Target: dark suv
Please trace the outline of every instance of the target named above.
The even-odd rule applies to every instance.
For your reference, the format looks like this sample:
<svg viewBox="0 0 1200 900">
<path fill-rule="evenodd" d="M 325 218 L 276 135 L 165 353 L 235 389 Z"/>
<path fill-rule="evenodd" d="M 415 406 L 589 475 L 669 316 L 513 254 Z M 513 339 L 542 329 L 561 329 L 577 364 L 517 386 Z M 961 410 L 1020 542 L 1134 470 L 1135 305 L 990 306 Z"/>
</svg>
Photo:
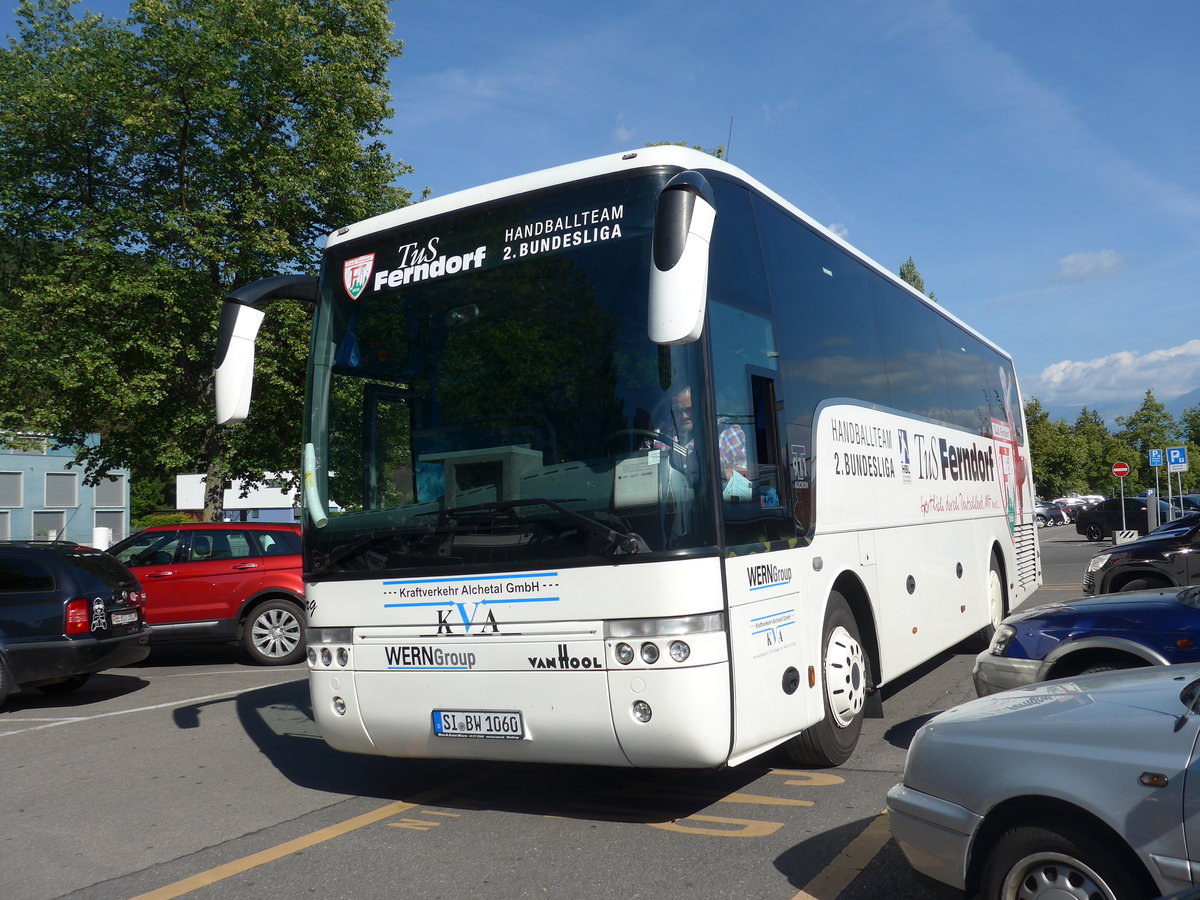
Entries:
<svg viewBox="0 0 1200 900">
<path fill-rule="evenodd" d="M 46 692 L 67 692 L 82 686 L 93 673 L 142 661 L 149 653 L 149 632 L 144 623 L 142 608 L 145 596 L 135 576 L 111 556 L 99 550 L 60 542 L 0 542 L 0 703 L 21 687 L 37 687 Z"/>
<path fill-rule="evenodd" d="M 252 659 L 262 665 L 292 664 L 304 658 L 304 599 L 300 526 L 288 523 L 191 523 L 147 528 L 114 545 L 109 551 L 134 572 L 147 592 L 145 614 L 157 644 L 167 641 L 240 641 Z"/>
<path fill-rule="evenodd" d="M 1094 555 L 1084 576 L 1083 591 L 1087 595 L 1149 589 L 1163 589 L 1200 583 L 1200 513 L 1185 516 L 1161 526 L 1153 532 L 1133 542 L 1118 545 Z"/>
<path fill-rule="evenodd" d="M 1076 531 L 1091 541 L 1099 541 L 1110 537 L 1116 532 L 1125 529 L 1145 534 L 1148 530 L 1147 500 L 1143 498 L 1116 498 L 1105 500 L 1081 511 L 1075 521 Z M 1158 500 L 1158 522 L 1166 522 L 1171 518 L 1172 510 L 1170 505 L 1164 501 Z"/>
</svg>

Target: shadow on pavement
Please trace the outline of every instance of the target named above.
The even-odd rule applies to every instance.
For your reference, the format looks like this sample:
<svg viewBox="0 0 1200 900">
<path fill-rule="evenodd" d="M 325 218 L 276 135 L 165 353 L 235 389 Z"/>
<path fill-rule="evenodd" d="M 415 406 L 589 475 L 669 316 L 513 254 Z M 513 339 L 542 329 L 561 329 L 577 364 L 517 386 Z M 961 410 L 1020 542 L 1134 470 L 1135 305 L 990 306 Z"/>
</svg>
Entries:
<svg viewBox="0 0 1200 900">
<path fill-rule="evenodd" d="M 307 680 L 299 680 L 179 708 L 174 712 L 175 724 L 182 729 L 204 728 L 205 710 L 233 702 L 244 732 L 278 771 L 297 786 L 333 794 L 425 803 L 424 797 L 434 797 L 441 807 L 636 823 L 663 823 L 687 817 L 740 790 L 769 771 L 768 758 L 721 771 L 664 770 L 430 759 L 397 759 L 344 753 L 331 748 L 320 738 L 313 720 Z"/>
</svg>

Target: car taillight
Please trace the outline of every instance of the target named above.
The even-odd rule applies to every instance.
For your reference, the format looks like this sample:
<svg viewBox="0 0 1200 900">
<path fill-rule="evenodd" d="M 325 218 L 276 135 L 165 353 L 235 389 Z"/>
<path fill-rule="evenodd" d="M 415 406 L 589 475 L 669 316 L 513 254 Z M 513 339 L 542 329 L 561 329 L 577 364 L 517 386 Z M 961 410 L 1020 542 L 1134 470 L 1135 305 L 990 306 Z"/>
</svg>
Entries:
<svg viewBox="0 0 1200 900">
<path fill-rule="evenodd" d="M 136 608 L 145 606 L 146 600 L 146 595 L 144 591 L 135 591 L 131 590 L 124 592 L 124 599 L 127 604 Z"/>
<path fill-rule="evenodd" d="M 67 607 L 66 622 L 66 635 L 90 633 L 91 616 L 90 601 L 84 598 L 70 600 Z"/>
</svg>

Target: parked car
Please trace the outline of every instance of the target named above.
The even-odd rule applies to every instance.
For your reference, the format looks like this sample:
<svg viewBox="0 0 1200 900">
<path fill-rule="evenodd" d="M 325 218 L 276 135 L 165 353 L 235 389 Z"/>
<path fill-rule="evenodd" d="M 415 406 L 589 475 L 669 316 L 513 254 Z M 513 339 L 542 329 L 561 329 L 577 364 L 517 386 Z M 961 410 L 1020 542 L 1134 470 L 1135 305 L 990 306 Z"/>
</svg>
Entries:
<svg viewBox="0 0 1200 900">
<path fill-rule="evenodd" d="M 1091 541 L 1099 541 L 1112 536 L 1115 531 L 1129 530 L 1144 534 L 1148 532 L 1147 500 L 1143 498 L 1116 498 L 1106 500 L 1080 512 L 1075 523 L 1077 533 L 1084 535 Z M 1173 514 L 1170 505 L 1164 501 L 1157 501 L 1159 522 L 1166 522 Z"/>
<path fill-rule="evenodd" d="M 1172 498 L 1171 502 L 1176 508 L 1177 512 L 1181 512 L 1185 514 L 1195 512 L 1200 512 L 1200 494 L 1184 494 Z"/>
<path fill-rule="evenodd" d="M 68 543 L 7 541 L 0 543 L 0 703 L 20 688 L 35 687 L 49 693 L 64 693 L 80 688 L 94 673 L 139 662 L 149 654 L 149 631 L 145 626 L 142 611 L 144 592 L 132 572 L 104 551 Z"/>
<path fill-rule="evenodd" d="M 1038 528 L 1066 524 L 1069 520 L 1064 510 L 1056 504 L 1045 501 L 1038 501 L 1035 505 L 1035 519 Z"/>
<path fill-rule="evenodd" d="M 973 673 L 976 692 L 981 696 L 1042 681 L 1131 667 L 1200 662 L 1200 586 L 1164 591 L 1143 591 L 1104 595 L 1018 611 L 1005 618 L 997 627 L 989 647 L 977 656 Z"/>
<path fill-rule="evenodd" d="M 1200 823 L 1192 813 L 1200 804 L 1200 758 L 1196 755 L 1200 727 L 1200 665 L 1111 673 L 1070 681 L 1054 681 L 968 702 L 938 715 L 919 729 L 908 751 L 903 780 L 888 792 L 887 803 L 892 834 L 912 866 L 925 877 L 983 898 L 1093 898 L 1107 900 L 1143 900 L 1191 887 L 1191 873 L 1200 861 Z"/>
<path fill-rule="evenodd" d="M 1100 551 L 1090 561 L 1084 575 L 1082 587 L 1084 595 L 1106 594 L 1114 592 L 1172 588 L 1200 583 L 1200 513 L 1193 513 L 1168 522 L 1137 540 Z"/>
<path fill-rule="evenodd" d="M 168 641 L 239 641 L 253 660 L 262 665 L 292 664 L 304 658 L 304 593 L 299 525 L 283 523 L 196 523 L 147 528 L 112 546 L 111 553 L 132 569 L 147 591 L 145 614 L 156 644 Z"/>
</svg>

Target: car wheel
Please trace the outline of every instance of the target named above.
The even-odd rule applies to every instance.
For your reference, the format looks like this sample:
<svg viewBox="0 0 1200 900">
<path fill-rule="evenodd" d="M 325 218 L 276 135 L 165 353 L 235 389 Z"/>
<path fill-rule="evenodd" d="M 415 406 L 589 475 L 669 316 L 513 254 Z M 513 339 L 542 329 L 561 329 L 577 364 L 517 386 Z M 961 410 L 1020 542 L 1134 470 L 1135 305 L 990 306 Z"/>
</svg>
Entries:
<svg viewBox="0 0 1200 900">
<path fill-rule="evenodd" d="M 840 765 L 849 759 L 855 749 L 861 729 L 869 679 L 868 663 L 860 641 L 858 626 L 844 597 L 838 591 L 832 591 L 827 607 L 823 632 L 824 719 L 786 742 L 785 751 L 792 762 L 800 765 L 824 767 Z"/>
<path fill-rule="evenodd" d="M 989 853 L 983 867 L 981 896 L 1009 900 L 1050 900 L 1054 898 L 1086 898 L 1098 900 L 1126 900 L 1152 896 L 1157 892 L 1135 857 L 1123 846 L 1067 822 L 1056 831 L 1034 826 L 1021 826 L 1004 833 Z"/>
<path fill-rule="evenodd" d="M 1047 522 L 1045 516 L 1039 513 L 1036 517 L 1036 524 L 1038 528 L 1042 528 L 1046 526 Z"/>
<path fill-rule="evenodd" d="M 1167 589 L 1171 587 L 1170 583 L 1161 579 L 1151 578 L 1135 578 L 1122 585 L 1118 590 L 1121 592 L 1146 590 Z"/>
<path fill-rule="evenodd" d="M 305 655 L 302 612 L 299 606 L 290 600 L 274 599 L 265 602 L 254 608 L 244 623 L 242 641 L 246 650 L 255 662 L 262 665 L 288 665 L 300 661 Z"/>
<path fill-rule="evenodd" d="M 1139 667 L 1144 667 L 1144 663 L 1128 661 L 1130 662 L 1116 661 L 1118 662 L 1099 663 L 1087 666 L 1077 673 L 1079 675 L 1088 675 L 1121 670 Z"/>
<path fill-rule="evenodd" d="M 38 686 L 39 691 L 51 694 L 63 694 L 73 692 L 79 688 L 89 680 L 91 674 L 77 674 L 62 681 Z"/>
<path fill-rule="evenodd" d="M 1102 540 L 1104 536 L 1103 529 L 1097 524 L 1093 523 L 1086 526 L 1085 531 L 1085 535 L 1089 541 L 1097 542 Z"/>
</svg>

